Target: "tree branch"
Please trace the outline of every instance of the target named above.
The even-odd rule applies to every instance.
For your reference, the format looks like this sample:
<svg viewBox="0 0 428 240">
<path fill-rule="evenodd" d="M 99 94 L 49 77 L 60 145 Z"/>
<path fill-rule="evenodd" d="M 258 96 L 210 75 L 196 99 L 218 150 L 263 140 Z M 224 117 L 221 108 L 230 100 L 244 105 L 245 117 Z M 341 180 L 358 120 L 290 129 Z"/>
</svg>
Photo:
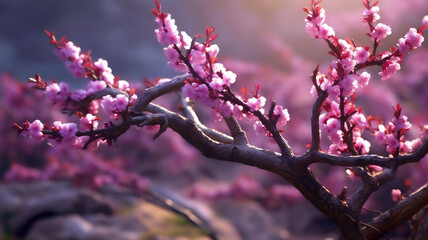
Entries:
<svg viewBox="0 0 428 240">
<path fill-rule="evenodd" d="M 310 149 L 313 151 L 317 151 L 320 150 L 320 129 L 319 118 L 321 110 L 322 105 L 328 96 L 328 93 L 324 91 L 320 90 L 318 93 L 318 97 L 316 101 L 314 102 L 312 110 L 311 125 L 312 138 L 311 147 Z"/>
<path fill-rule="evenodd" d="M 302 160 L 308 165 L 315 163 L 323 163 L 328 164 L 334 166 L 342 166 L 347 167 L 362 166 L 375 165 L 391 169 L 408 163 L 417 162 L 421 160 L 428 152 L 428 139 L 426 139 L 422 146 L 410 154 L 406 154 L 393 157 L 385 157 L 377 155 L 370 154 L 366 155 L 350 156 L 340 156 L 332 155 L 324 153 L 317 151 L 310 151 L 302 156 Z"/>
<path fill-rule="evenodd" d="M 241 127 L 236 119 L 232 116 L 228 118 L 226 117 L 224 117 L 224 119 L 229 129 L 234 140 L 234 143 L 237 144 L 241 144 L 245 145 L 248 144 L 248 140 L 245 132 Z"/>
<path fill-rule="evenodd" d="M 406 220 L 410 218 L 415 214 L 423 207 L 427 205 L 428 201 L 428 184 L 426 184 L 420 188 L 405 199 L 401 201 L 396 205 L 372 220 L 368 224 L 379 230 L 383 232 L 387 232 L 393 229 Z M 375 230 L 371 228 L 364 228 L 363 230 L 368 239 L 377 239 L 382 236 L 380 232 Z"/>
<path fill-rule="evenodd" d="M 147 89 L 146 90 L 137 100 L 131 109 L 131 112 L 140 112 L 144 111 L 147 105 L 151 102 L 158 97 L 170 92 L 180 90 L 181 87 L 185 85 L 185 80 L 191 76 L 190 74 L 186 74 L 174 78 L 167 82 L 162 83 Z"/>
</svg>

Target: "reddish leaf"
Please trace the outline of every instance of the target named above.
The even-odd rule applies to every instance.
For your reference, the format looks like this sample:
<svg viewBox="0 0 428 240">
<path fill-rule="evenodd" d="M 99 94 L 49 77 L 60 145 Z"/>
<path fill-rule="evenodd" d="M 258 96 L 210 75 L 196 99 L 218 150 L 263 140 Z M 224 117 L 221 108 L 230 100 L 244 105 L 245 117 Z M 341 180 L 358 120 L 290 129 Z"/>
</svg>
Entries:
<svg viewBox="0 0 428 240">
<path fill-rule="evenodd" d="M 249 99 L 248 98 L 247 95 L 247 89 L 244 85 L 241 89 L 241 93 L 243 94 L 245 100 Z"/>
</svg>

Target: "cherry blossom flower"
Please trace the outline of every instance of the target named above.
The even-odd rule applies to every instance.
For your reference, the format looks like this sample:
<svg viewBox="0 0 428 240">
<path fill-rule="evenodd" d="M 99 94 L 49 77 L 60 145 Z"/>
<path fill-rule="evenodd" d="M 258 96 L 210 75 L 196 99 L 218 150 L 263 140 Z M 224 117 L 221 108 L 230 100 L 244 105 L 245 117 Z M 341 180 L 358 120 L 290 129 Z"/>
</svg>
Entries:
<svg viewBox="0 0 428 240">
<path fill-rule="evenodd" d="M 363 12 L 363 16 L 364 21 L 370 24 L 375 22 L 380 19 L 380 15 L 378 14 L 379 10 L 380 10 L 378 6 L 374 6 L 369 9 L 365 9 Z"/>
<path fill-rule="evenodd" d="M 366 62 L 370 54 L 367 48 L 360 47 L 356 47 L 355 50 L 354 54 L 354 58 L 357 63 L 362 63 Z"/>
<path fill-rule="evenodd" d="M 364 87 L 366 87 L 368 84 L 370 80 L 371 76 L 369 73 L 365 72 L 364 72 L 362 73 L 361 73 L 358 77 L 357 81 L 359 85 L 359 86 Z"/>
<path fill-rule="evenodd" d="M 36 141 L 40 141 L 42 140 L 44 135 L 43 135 L 42 131 L 44 127 L 44 124 L 39 120 L 35 120 L 29 125 L 28 130 L 30 137 L 36 140 Z"/>
<path fill-rule="evenodd" d="M 422 24 L 424 25 L 428 25 L 428 15 L 425 15 L 422 20 Z"/>
<path fill-rule="evenodd" d="M 53 125 L 59 132 L 63 140 L 69 141 L 74 140 L 78 131 L 76 123 L 63 123 L 60 121 L 55 121 L 53 124 Z"/>
<path fill-rule="evenodd" d="M 159 28 L 155 30 L 156 36 L 159 43 L 163 45 L 164 44 L 178 44 L 180 41 L 179 32 L 177 31 L 177 27 L 175 24 L 175 19 L 172 19 L 170 14 L 166 14 L 162 13 L 164 14 L 159 14 L 157 18 L 156 17 L 156 22 Z"/>
<path fill-rule="evenodd" d="M 422 42 L 424 41 L 424 37 L 420 33 L 419 34 L 415 28 L 410 28 L 408 33 L 403 37 L 405 38 L 400 38 L 398 43 L 399 51 L 402 53 L 404 53 L 410 50 L 412 50 L 416 48 L 421 46 Z"/>
<path fill-rule="evenodd" d="M 289 120 L 290 122 L 290 116 L 287 109 L 285 109 L 281 106 L 277 105 L 278 106 L 275 106 L 273 113 L 274 117 L 278 117 L 277 125 L 278 124 L 280 126 L 284 126 L 286 125 Z"/>
<path fill-rule="evenodd" d="M 401 59 L 398 57 L 392 57 L 386 61 L 382 66 L 382 72 L 379 73 L 381 77 L 382 80 L 386 80 L 393 76 L 397 71 L 401 69 L 399 62 L 401 62 Z"/>
<path fill-rule="evenodd" d="M 266 102 L 266 98 L 262 96 L 256 96 L 258 97 L 253 97 L 249 99 L 248 100 L 247 104 L 250 108 L 250 111 L 255 112 L 253 111 L 258 111 L 263 110 L 263 108 Z"/>
<path fill-rule="evenodd" d="M 392 199 L 395 203 L 396 202 L 403 199 L 405 197 L 402 194 L 400 189 L 392 189 L 391 192 Z"/>
<path fill-rule="evenodd" d="M 371 33 L 372 40 L 373 39 L 377 39 L 377 41 L 380 41 L 392 33 L 390 26 L 380 23 L 379 22 Z"/>
</svg>

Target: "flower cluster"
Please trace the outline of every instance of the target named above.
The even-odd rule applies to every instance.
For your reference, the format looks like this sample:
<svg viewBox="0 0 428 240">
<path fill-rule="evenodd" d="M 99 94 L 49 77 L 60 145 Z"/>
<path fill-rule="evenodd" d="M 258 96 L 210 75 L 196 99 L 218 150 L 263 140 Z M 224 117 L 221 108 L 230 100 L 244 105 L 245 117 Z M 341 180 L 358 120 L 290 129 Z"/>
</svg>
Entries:
<svg viewBox="0 0 428 240">
<path fill-rule="evenodd" d="M 244 98 L 235 95 L 230 88 L 235 81 L 237 76 L 234 72 L 227 70 L 223 64 L 217 62 L 217 56 L 219 52 L 218 45 L 211 43 L 216 39 L 217 35 L 213 33 L 213 27 L 206 27 L 206 40 L 201 43 L 196 41 L 201 35 L 196 36 L 193 40 L 185 31 L 179 32 L 175 24 L 175 20 L 171 18 L 171 15 L 161 12 L 161 5 L 155 0 L 157 8 L 152 11 L 156 18 L 155 20 L 158 27 L 155 31 L 158 40 L 160 44 L 167 45 L 163 50 L 167 60 L 167 65 L 178 72 L 188 72 L 192 74 L 194 78 L 189 78 L 182 90 L 184 96 L 188 97 L 192 100 L 202 104 L 215 110 L 217 114 L 226 117 L 236 116 L 239 119 L 246 116 L 250 117 L 252 113 L 259 112 L 264 115 L 264 107 L 266 103 L 266 98 L 257 93 L 261 86 L 257 85 L 252 97 L 248 98 L 245 91 Z M 275 115 L 278 119 L 278 124 L 283 126 L 288 122 L 290 118 L 287 110 L 280 107 L 275 111 Z M 258 122 L 255 126 L 262 123 Z M 266 134 L 269 135 L 267 130 Z"/>
<path fill-rule="evenodd" d="M 38 75 L 28 81 L 36 88 L 44 91 L 49 102 L 60 106 L 64 112 L 71 114 L 78 114 L 80 118 L 80 130 L 90 132 L 98 129 L 98 121 L 102 119 L 98 115 L 100 105 L 110 115 L 111 119 L 118 119 L 125 116 L 129 108 L 136 100 L 135 90 L 130 88 L 128 82 L 124 80 L 119 80 L 112 73 L 107 61 L 101 58 L 93 62 L 89 53 L 81 53 L 79 47 L 64 37 L 57 41 L 53 33 L 46 31 L 50 39 L 49 40 L 56 48 L 56 52 L 60 58 L 66 62 L 67 67 L 74 66 L 71 71 L 75 77 L 83 77 L 92 79 L 88 83 L 86 89 L 71 90 L 68 84 L 64 82 L 53 82 L 48 84 Z M 78 124 L 74 123 L 63 123 L 59 121 L 53 122 L 52 126 L 44 125 L 40 120 L 36 120 L 31 123 L 27 122 L 21 126 L 17 124 L 14 125 L 20 133 L 26 134 L 30 137 L 39 141 L 47 138 L 53 143 L 65 143 L 69 146 L 80 147 L 88 147 L 89 142 L 91 147 L 96 148 L 100 142 L 112 143 L 108 137 L 91 138 L 90 133 L 79 132 Z M 112 126 L 112 123 L 104 124 L 105 128 Z"/>
<path fill-rule="evenodd" d="M 401 105 L 397 104 L 397 106 L 394 110 L 394 119 L 385 126 L 380 122 L 376 128 L 372 128 L 373 134 L 377 143 L 381 145 L 386 146 L 386 151 L 392 155 L 396 155 L 399 153 L 407 153 L 411 152 L 421 145 L 422 145 L 422 141 L 419 138 L 412 141 L 407 141 L 404 139 L 404 135 L 412 126 L 408 121 L 406 116 L 401 113 L 402 109 Z M 370 122 L 373 120 L 371 118 Z"/>
<path fill-rule="evenodd" d="M 305 27 L 308 34 L 313 38 L 327 39 L 328 37 L 333 36 L 334 38 L 335 34 L 333 28 L 325 23 L 325 10 L 317 4 L 321 1 L 317 0 L 311 0 L 311 9 L 307 8 L 304 8 L 304 11 L 308 13 L 308 15 L 305 20 L 306 24 Z"/>
<path fill-rule="evenodd" d="M 310 37 L 326 39 L 331 50 L 330 54 L 335 57 L 331 64 L 327 75 L 317 73 L 314 77 L 314 85 L 311 90 L 312 96 L 317 97 L 320 90 L 329 93 L 321 108 L 327 112 L 321 115 L 319 120 L 321 129 L 326 133 L 331 142 L 329 152 L 338 154 L 342 152 L 351 152 L 355 154 L 364 154 L 369 152 L 370 143 L 361 137 L 363 131 L 368 127 L 366 118 L 363 114 L 361 108 L 357 108 L 354 104 L 357 88 L 365 87 L 370 83 L 371 75 L 367 72 L 358 71 L 368 66 L 377 65 L 382 66 L 382 70 L 379 74 L 384 81 L 399 71 L 403 54 L 420 46 L 424 39 L 422 35 L 423 27 L 418 30 L 411 28 L 404 38 L 399 39 L 398 49 L 391 47 L 391 51 L 386 51 L 376 54 L 376 50 L 386 36 L 391 34 L 391 28 L 379 22 L 375 27 L 374 23 L 380 19 L 379 10 L 376 2 L 371 5 L 369 0 L 362 0 L 365 7 L 363 14 L 363 22 L 369 25 L 369 34 L 374 44 L 372 49 L 368 46 L 357 45 L 352 39 L 340 39 L 332 35 L 321 37 L 315 34 L 315 30 L 308 31 Z M 325 13 L 322 7 L 318 5 L 320 1 L 311 1 L 311 7 L 304 10 L 309 14 L 305 20 L 307 29 L 321 29 L 314 27 L 324 23 Z M 388 152 L 393 152 L 400 139 L 395 133 L 395 137 L 389 137 Z M 412 149 L 405 141 L 403 144 Z M 408 152 L 403 148 L 402 152 Z"/>
<path fill-rule="evenodd" d="M 77 46 L 72 42 L 68 40 L 64 37 L 57 41 L 53 32 L 45 31 L 50 38 L 49 42 L 56 47 L 55 51 L 61 60 L 65 61 L 66 66 L 73 76 L 79 78 L 90 78 L 94 80 L 101 80 L 105 81 L 109 85 L 117 85 L 117 79 L 112 73 L 112 69 L 108 66 L 108 62 L 106 60 L 99 58 L 95 63 L 92 59 L 89 53 L 81 53 L 81 48 Z"/>
</svg>

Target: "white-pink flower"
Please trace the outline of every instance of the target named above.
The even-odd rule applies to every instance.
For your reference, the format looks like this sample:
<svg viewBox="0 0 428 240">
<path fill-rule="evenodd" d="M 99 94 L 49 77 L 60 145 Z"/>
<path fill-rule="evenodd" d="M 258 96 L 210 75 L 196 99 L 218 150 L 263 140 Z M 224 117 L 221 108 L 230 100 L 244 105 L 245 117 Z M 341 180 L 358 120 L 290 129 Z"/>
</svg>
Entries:
<svg viewBox="0 0 428 240">
<path fill-rule="evenodd" d="M 407 130 L 411 128 L 413 126 L 407 120 L 407 116 L 401 115 L 398 119 L 396 118 L 393 119 L 392 122 L 393 123 L 395 127 L 394 128 L 395 131 Z"/>
<path fill-rule="evenodd" d="M 247 104 L 250 108 L 250 112 L 251 110 L 252 112 L 262 110 L 266 102 L 266 98 L 262 96 L 257 96 L 259 97 L 253 97 L 249 99 L 248 100 Z"/>
<path fill-rule="evenodd" d="M 354 52 L 354 58 L 357 63 L 362 63 L 366 62 L 370 54 L 368 50 L 366 48 L 360 47 L 356 47 L 355 51 Z"/>
<path fill-rule="evenodd" d="M 39 120 L 35 120 L 29 125 L 28 130 L 30 137 L 39 141 L 43 139 L 43 135 L 42 131 L 44 127 L 43 123 Z"/>
<path fill-rule="evenodd" d="M 422 20 L 422 24 L 424 25 L 428 25 L 428 15 L 425 15 Z"/>
<path fill-rule="evenodd" d="M 392 32 L 390 26 L 380 23 L 376 25 L 375 29 L 371 32 L 371 36 L 373 39 L 377 39 L 379 41 L 383 39 L 387 36 L 391 34 Z"/>
<path fill-rule="evenodd" d="M 392 189 L 391 192 L 392 199 L 395 203 L 396 202 L 400 200 L 403 199 L 403 196 L 400 189 Z"/>
<path fill-rule="evenodd" d="M 374 137 L 375 135 L 375 140 L 381 145 L 385 145 L 386 143 L 386 135 L 385 130 L 386 130 L 384 125 L 380 124 L 378 126 L 378 131 L 375 132 Z"/>
<path fill-rule="evenodd" d="M 94 66 L 96 66 L 99 70 L 103 72 L 106 71 L 104 72 L 109 72 L 111 73 L 112 71 L 110 67 L 108 67 L 108 62 L 105 60 L 101 58 L 99 58 L 95 63 L 94 61 Z"/>
<path fill-rule="evenodd" d="M 394 152 L 400 145 L 400 143 L 397 139 L 395 135 L 391 134 L 387 134 L 386 137 L 386 146 L 387 144 L 386 150 L 390 153 Z"/>
<path fill-rule="evenodd" d="M 128 105 L 129 101 L 128 96 L 127 96 L 124 94 L 118 94 L 114 99 L 113 103 L 116 110 L 116 111 L 121 112 L 125 111 Z"/>
<path fill-rule="evenodd" d="M 369 9 L 365 9 L 363 12 L 364 19 L 370 20 L 369 21 L 369 23 L 372 23 L 380 19 L 380 15 L 378 14 L 379 10 L 380 10 L 378 6 L 374 6 Z"/>
<path fill-rule="evenodd" d="M 55 121 L 53 124 L 54 127 L 58 129 L 60 134 L 63 139 L 67 141 L 72 140 L 76 137 L 76 134 L 78 131 L 76 123 L 63 123 L 60 121 Z"/>
<path fill-rule="evenodd" d="M 286 125 L 289 120 L 290 122 L 290 116 L 287 109 L 285 109 L 281 106 L 277 105 L 274 109 L 273 113 L 274 117 L 278 117 L 278 121 L 277 122 L 278 126 L 284 126 Z"/>
<path fill-rule="evenodd" d="M 330 135 L 336 133 L 340 128 L 340 121 L 336 118 L 331 118 L 326 121 L 324 128 L 328 135 Z"/>
<path fill-rule="evenodd" d="M 371 76 L 369 73 L 365 72 L 361 73 L 358 77 L 357 81 L 359 85 L 359 86 L 363 87 L 367 86 L 370 80 Z"/>
<path fill-rule="evenodd" d="M 404 38 L 400 38 L 398 43 L 399 49 L 400 52 L 404 53 L 410 50 L 412 50 L 416 48 L 421 46 L 422 42 L 424 41 L 424 37 L 420 33 L 419 34 L 415 28 L 410 28 L 408 33 L 406 34 Z"/>
<path fill-rule="evenodd" d="M 383 64 L 382 68 L 382 72 L 379 73 L 381 77 L 382 80 L 387 80 L 399 70 L 401 69 L 401 65 L 400 67 L 399 61 L 401 61 L 401 59 L 397 57 L 393 57 Z"/>
<path fill-rule="evenodd" d="M 97 129 L 98 125 L 98 122 L 97 117 L 89 113 L 84 116 L 86 117 L 80 118 L 80 126 L 82 130 L 88 131 L 92 129 Z"/>
</svg>

